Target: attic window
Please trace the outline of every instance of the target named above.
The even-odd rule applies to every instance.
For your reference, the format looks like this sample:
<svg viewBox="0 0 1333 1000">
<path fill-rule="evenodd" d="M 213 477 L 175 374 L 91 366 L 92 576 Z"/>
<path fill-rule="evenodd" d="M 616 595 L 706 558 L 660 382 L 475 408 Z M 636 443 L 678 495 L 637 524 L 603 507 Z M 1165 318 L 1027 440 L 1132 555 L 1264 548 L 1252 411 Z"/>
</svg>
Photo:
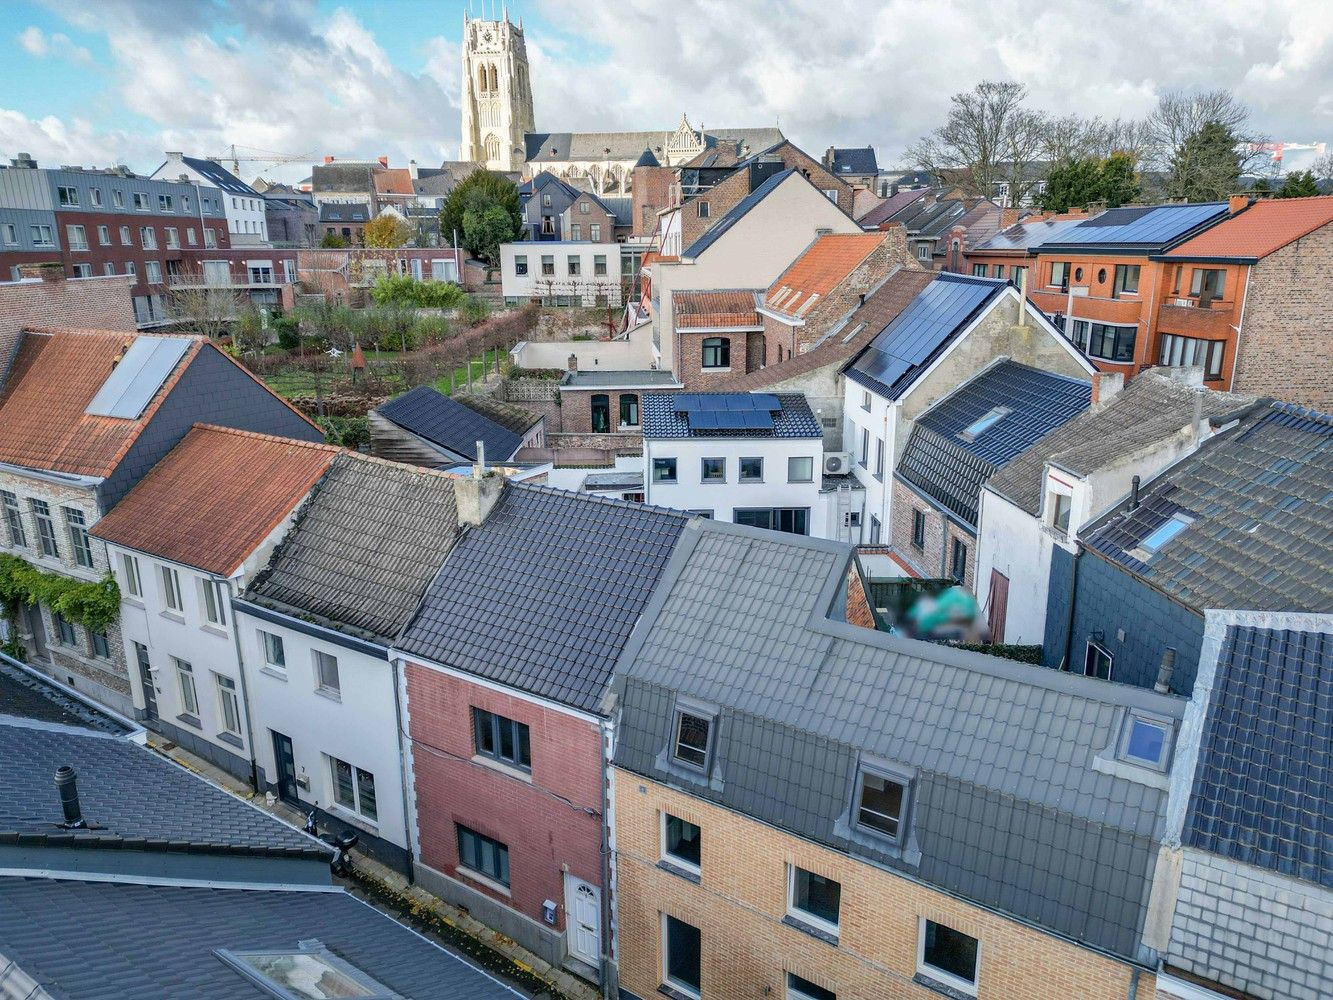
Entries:
<svg viewBox="0 0 1333 1000">
<path fill-rule="evenodd" d="M 1008 414 L 1012 412 L 1010 408 L 998 406 L 993 408 L 980 418 L 969 425 L 957 435 L 961 439 L 968 442 L 975 441 L 978 437 L 992 427 Z"/>
<path fill-rule="evenodd" d="M 216 955 L 255 985 L 281 1000 L 333 1000 L 337 998 L 358 998 L 362 1000 L 404 1000 L 401 995 L 389 989 L 349 963 L 336 956 L 317 940 L 299 942 L 296 950 L 234 951 L 215 949 Z"/>
<path fill-rule="evenodd" d="M 852 817 L 856 826 L 878 836 L 901 843 L 904 839 L 911 785 L 911 778 L 882 768 L 864 766 L 858 771 Z"/>
<path fill-rule="evenodd" d="M 675 760 L 706 772 L 712 743 L 713 718 L 691 711 L 682 709 L 677 711 L 673 728 L 671 754 Z"/>
<path fill-rule="evenodd" d="M 1166 720 L 1129 711 L 1126 717 L 1117 757 L 1123 761 L 1162 771 L 1166 770 L 1170 749 L 1172 726 Z"/>
<path fill-rule="evenodd" d="M 1170 542 L 1187 527 L 1193 523 L 1193 519 L 1185 515 L 1178 513 L 1157 528 L 1141 541 L 1138 547 L 1147 553 L 1154 554 Z"/>
</svg>

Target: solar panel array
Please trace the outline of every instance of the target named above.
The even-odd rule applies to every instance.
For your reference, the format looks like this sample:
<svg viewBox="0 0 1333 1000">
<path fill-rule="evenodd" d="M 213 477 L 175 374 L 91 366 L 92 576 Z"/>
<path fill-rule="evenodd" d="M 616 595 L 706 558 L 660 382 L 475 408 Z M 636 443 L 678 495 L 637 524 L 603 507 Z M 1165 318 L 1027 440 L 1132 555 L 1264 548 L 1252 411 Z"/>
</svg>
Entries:
<svg viewBox="0 0 1333 1000">
<path fill-rule="evenodd" d="M 1088 244 L 1141 245 L 1161 245 L 1169 243 L 1215 217 L 1225 216 L 1227 209 L 1226 203 L 1204 203 L 1200 204 L 1159 206 L 1148 209 L 1136 208 L 1110 209 L 1101 215 L 1062 232 L 1042 247 L 1075 246 Z"/>
<path fill-rule="evenodd" d="M 134 341 L 86 408 L 87 414 L 128 419 L 138 418 L 194 341 L 186 338 L 139 336 Z"/>
<path fill-rule="evenodd" d="M 681 394 L 676 397 L 675 410 L 685 415 L 691 430 L 773 430 L 774 415 L 781 410 L 781 404 L 774 394 Z"/>
</svg>

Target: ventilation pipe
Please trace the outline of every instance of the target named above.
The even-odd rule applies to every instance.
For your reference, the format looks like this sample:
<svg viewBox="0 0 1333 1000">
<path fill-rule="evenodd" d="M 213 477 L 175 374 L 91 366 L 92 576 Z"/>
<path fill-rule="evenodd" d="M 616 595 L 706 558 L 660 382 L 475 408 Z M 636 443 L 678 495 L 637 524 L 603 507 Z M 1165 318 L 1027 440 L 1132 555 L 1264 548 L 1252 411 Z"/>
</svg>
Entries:
<svg viewBox="0 0 1333 1000">
<path fill-rule="evenodd" d="M 1140 476 L 1136 475 L 1132 477 L 1129 510 L 1136 510 L 1139 505 Z"/>
<path fill-rule="evenodd" d="M 1156 693 L 1164 694 L 1169 693 L 1177 650 L 1173 647 L 1169 647 L 1164 652 L 1154 686 Z"/>
<path fill-rule="evenodd" d="M 65 821 L 61 826 L 67 829 L 82 829 L 87 826 L 82 817 L 75 771 L 70 765 L 62 765 L 56 771 L 54 779 L 58 792 Z"/>
</svg>

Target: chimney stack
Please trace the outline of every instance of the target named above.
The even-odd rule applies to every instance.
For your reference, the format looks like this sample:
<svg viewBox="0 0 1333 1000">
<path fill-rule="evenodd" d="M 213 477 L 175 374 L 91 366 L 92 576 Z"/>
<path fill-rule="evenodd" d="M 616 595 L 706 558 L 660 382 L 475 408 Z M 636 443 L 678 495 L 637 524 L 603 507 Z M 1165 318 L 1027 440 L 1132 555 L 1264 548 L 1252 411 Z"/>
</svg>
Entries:
<svg viewBox="0 0 1333 1000">
<path fill-rule="evenodd" d="M 1228 210 L 1229 214 L 1233 215 L 1249 207 L 1253 200 L 1247 194 L 1234 194 L 1230 196 L 1228 203 Z"/>
<path fill-rule="evenodd" d="M 1131 489 L 1129 505 L 1129 510 L 1136 510 L 1139 505 L 1139 500 L 1141 479 L 1139 475 L 1133 475 L 1131 482 Z"/>
<path fill-rule="evenodd" d="M 326 165 L 333 163 L 335 159 L 332 155 L 325 155 L 322 162 Z"/>
<path fill-rule="evenodd" d="M 387 168 L 389 164 L 389 156 L 379 156 L 377 159 L 379 164 L 383 167 Z"/>
<path fill-rule="evenodd" d="M 473 467 L 472 476 L 455 481 L 455 494 L 459 523 L 465 526 L 480 526 L 495 506 L 504 488 L 505 480 L 501 474 L 486 468 L 484 442 L 477 441 L 477 460 Z"/>
<path fill-rule="evenodd" d="M 62 765 L 56 769 L 54 780 L 60 799 L 64 818 L 63 829 L 82 829 L 87 826 L 82 817 L 74 769 L 68 765 Z"/>
<path fill-rule="evenodd" d="M 1091 407 L 1094 412 L 1103 408 L 1122 391 L 1124 383 L 1124 377 L 1122 373 L 1116 372 L 1098 372 L 1093 375 L 1092 384 Z"/>
<path fill-rule="evenodd" d="M 37 279 L 52 283 L 65 281 L 64 265 L 58 261 L 50 262 L 17 264 L 21 281 Z"/>
<path fill-rule="evenodd" d="M 577 373 L 578 369 L 578 359 L 576 353 L 570 353 L 567 364 L 568 371 Z"/>
<path fill-rule="evenodd" d="M 1154 690 L 1161 695 L 1169 692 L 1171 679 L 1173 674 L 1176 655 L 1176 649 L 1170 646 L 1164 652 L 1154 686 Z"/>
</svg>

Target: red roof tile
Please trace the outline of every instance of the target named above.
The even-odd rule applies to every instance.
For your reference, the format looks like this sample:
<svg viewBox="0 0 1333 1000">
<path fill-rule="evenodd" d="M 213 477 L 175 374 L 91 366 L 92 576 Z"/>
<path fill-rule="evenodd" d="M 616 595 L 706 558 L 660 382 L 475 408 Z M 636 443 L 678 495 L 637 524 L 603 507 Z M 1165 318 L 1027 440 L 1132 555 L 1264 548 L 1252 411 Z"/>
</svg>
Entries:
<svg viewBox="0 0 1333 1000">
<path fill-rule="evenodd" d="M 874 250 L 891 237 L 887 233 L 875 232 L 852 234 L 827 234 L 818 238 L 769 288 L 764 303 L 766 307 L 790 316 L 803 317 L 816 302 L 837 287 Z"/>
<path fill-rule="evenodd" d="M 223 576 L 229 575 L 284 521 L 324 473 L 340 449 L 328 445 L 199 424 L 92 529 L 92 534 L 109 542 Z"/>
<path fill-rule="evenodd" d="M 413 183 L 408 168 L 391 168 L 374 172 L 374 184 L 376 192 L 382 194 L 405 195 L 414 195 Z"/>
<path fill-rule="evenodd" d="M 43 328 L 26 331 L 0 398 L 0 461 L 22 466 L 89 476 L 108 476 L 139 435 L 183 371 L 202 348 L 202 338 L 186 352 L 136 420 L 90 415 L 85 411 L 121 357 L 139 335 L 123 332 Z"/>
<path fill-rule="evenodd" d="M 1259 259 L 1333 221 L 1333 195 L 1316 197 L 1261 200 L 1169 252 L 1165 257 L 1182 259 L 1227 257 Z"/>
<path fill-rule="evenodd" d="M 683 331 L 693 329 L 761 327 L 762 323 L 755 309 L 755 295 L 763 290 L 741 290 L 702 291 L 682 291 L 674 293 L 672 300 L 676 329 Z"/>
</svg>

